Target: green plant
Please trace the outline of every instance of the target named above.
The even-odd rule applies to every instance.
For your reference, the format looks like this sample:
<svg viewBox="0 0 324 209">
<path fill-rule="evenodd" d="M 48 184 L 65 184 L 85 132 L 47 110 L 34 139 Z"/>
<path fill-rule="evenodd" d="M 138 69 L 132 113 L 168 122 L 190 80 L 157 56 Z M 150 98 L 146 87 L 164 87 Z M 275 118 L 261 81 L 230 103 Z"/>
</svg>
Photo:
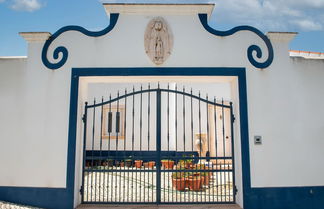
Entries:
<svg viewBox="0 0 324 209">
<path fill-rule="evenodd" d="M 175 179 L 180 179 L 184 177 L 184 173 L 182 172 L 174 172 L 176 173 L 172 173 L 172 178 Z"/>
</svg>

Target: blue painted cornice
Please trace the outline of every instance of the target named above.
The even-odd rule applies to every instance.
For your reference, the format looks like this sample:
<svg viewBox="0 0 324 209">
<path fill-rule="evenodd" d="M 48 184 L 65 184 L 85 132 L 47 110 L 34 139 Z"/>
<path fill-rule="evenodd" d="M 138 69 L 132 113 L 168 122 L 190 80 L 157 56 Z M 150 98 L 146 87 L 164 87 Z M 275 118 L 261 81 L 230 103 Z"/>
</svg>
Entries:
<svg viewBox="0 0 324 209">
<path fill-rule="evenodd" d="M 273 48 L 271 43 L 267 36 L 262 33 L 262 32 L 255 28 L 250 26 L 241 26 L 235 27 L 227 31 L 222 31 L 216 30 L 212 28 L 208 25 L 207 14 L 199 14 L 199 18 L 201 23 L 206 30 L 210 33 L 215 35 L 223 37 L 232 35 L 237 32 L 240 31 L 250 31 L 254 33 L 260 37 L 265 43 L 267 47 L 268 51 L 268 57 L 265 62 L 257 62 L 253 56 L 253 53 L 255 50 L 257 58 L 261 59 L 262 57 L 262 52 L 260 47 L 256 45 L 252 45 L 248 47 L 247 52 L 247 56 L 249 61 L 253 66 L 257 68 L 262 69 L 269 67 L 272 63 L 274 56 Z"/>
<path fill-rule="evenodd" d="M 110 24 L 104 29 L 100 31 L 93 32 L 93 31 L 86 30 L 85 28 L 78 26 L 66 26 L 60 29 L 51 36 L 45 43 L 42 50 L 42 61 L 45 66 L 50 69 L 55 70 L 63 66 L 66 62 L 68 58 L 68 52 L 67 48 L 63 46 L 59 46 L 54 49 L 53 56 L 54 60 L 58 61 L 56 63 L 52 63 L 48 60 L 47 55 L 47 54 L 49 47 L 54 40 L 62 34 L 68 31 L 77 31 L 87 36 L 93 37 L 97 37 L 105 35 L 111 31 L 115 26 L 117 22 L 119 16 L 120 15 L 116 13 L 114 14 L 110 14 Z M 62 54 L 62 58 L 59 60 L 57 60 L 59 57 L 60 52 Z"/>
</svg>

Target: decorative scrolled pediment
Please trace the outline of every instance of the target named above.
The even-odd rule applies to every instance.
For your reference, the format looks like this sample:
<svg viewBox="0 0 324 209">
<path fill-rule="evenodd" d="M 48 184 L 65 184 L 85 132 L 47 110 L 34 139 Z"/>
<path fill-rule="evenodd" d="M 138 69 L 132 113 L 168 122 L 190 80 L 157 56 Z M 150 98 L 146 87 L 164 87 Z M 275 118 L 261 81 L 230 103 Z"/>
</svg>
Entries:
<svg viewBox="0 0 324 209">
<path fill-rule="evenodd" d="M 68 58 L 69 52 L 68 54 L 68 49 L 64 46 L 59 46 L 54 49 L 53 53 L 53 57 L 56 62 L 50 62 L 47 56 L 48 56 L 48 50 L 53 41 L 58 37 L 64 33 L 68 31 L 77 31 L 87 36 L 92 37 L 99 37 L 105 35 L 111 31 L 115 26 L 117 22 L 119 15 L 118 13 L 112 13 L 110 16 L 110 24 L 104 29 L 100 31 L 89 31 L 82 27 L 73 25 L 71 26 L 66 26 L 60 29 L 51 36 L 49 38 L 45 43 L 42 50 L 42 61 L 45 66 L 50 69 L 55 70 L 63 66 L 66 62 Z M 61 59 L 59 56 L 61 53 Z"/>
<path fill-rule="evenodd" d="M 212 28 L 208 25 L 207 18 L 207 14 L 199 14 L 199 18 L 201 23 L 206 30 L 210 33 L 214 35 L 223 37 L 232 35 L 240 31 L 249 31 L 254 33 L 260 37 L 263 40 L 267 47 L 268 51 L 268 55 L 267 59 L 263 62 L 257 61 L 253 55 L 253 52 L 256 52 L 256 58 L 261 59 L 263 55 L 262 51 L 260 47 L 256 45 L 250 45 L 247 50 L 247 56 L 250 63 L 255 67 L 261 69 L 267 68 L 268 67 L 272 64 L 274 56 L 273 48 L 271 43 L 267 36 L 265 35 L 259 30 L 253 27 L 249 26 L 238 26 L 231 29 L 227 31 L 222 31 L 216 30 Z"/>
</svg>

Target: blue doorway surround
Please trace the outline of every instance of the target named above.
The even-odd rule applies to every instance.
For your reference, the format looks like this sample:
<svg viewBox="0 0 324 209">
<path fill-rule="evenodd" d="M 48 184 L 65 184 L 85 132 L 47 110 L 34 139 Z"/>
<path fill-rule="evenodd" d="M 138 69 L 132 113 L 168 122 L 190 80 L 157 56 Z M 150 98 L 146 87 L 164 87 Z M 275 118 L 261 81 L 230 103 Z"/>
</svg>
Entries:
<svg viewBox="0 0 324 209">
<path fill-rule="evenodd" d="M 70 117 L 70 125 L 69 129 L 71 134 L 75 134 L 73 135 L 69 136 L 75 140 L 69 140 L 69 147 L 75 147 L 77 116 L 82 113 L 77 113 L 79 79 L 80 77 L 103 76 L 155 76 L 159 77 L 168 76 L 178 76 L 195 77 L 199 80 L 199 76 L 228 76 L 237 77 L 238 81 L 239 100 L 240 102 L 238 111 L 240 115 L 240 128 L 241 136 L 242 163 L 243 167 L 242 173 L 243 185 L 243 195 L 249 190 L 250 186 L 249 145 L 248 142 L 248 125 L 247 102 L 246 77 L 245 68 L 217 68 L 211 67 L 205 68 L 197 67 L 187 68 L 189 67 L 175 68 L 169 67 L 171 68 L 73 68 L 72 71 L 71 92 Z M 73 159 L 73 168 L 67 168 L 73 170 L 76 162 Z M 71 188 L 74 188 L 74 182 L 72 182 Z M 71 154 L 75 155 L 75 148 Z M 74 174 L 74 169 L 72 173 Z"/>
</svg>

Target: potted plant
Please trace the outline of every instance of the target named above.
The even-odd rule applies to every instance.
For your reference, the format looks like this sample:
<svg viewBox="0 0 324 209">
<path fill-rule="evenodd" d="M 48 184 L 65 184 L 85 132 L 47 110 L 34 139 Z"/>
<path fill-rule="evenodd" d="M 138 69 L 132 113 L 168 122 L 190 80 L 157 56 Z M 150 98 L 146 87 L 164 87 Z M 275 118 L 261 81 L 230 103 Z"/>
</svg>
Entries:
<svg viewBox="0 0 324 209">
<path fill-rule="evenodd" d="M 191 191 L 200 191 L 202 187 L 201 178 L 200 173 L 198 172 L 194 173 L 192 175 L 188 176 L 188 186 Z"/>
<path fill-rule="evenodd" d="M 165 159 L 166 160 L 161 160 L 162 167 L 166 169 L 172 169 L 174 165 L 174 161 L 173 160 Z"/>
<path fill-rule="evenodd" d="M 176 172 L 172 174 L 172 184 L 173 188 L 174 188 L 179 191 L 183 191 L 188 187 L 187 182 L 187 178 L 186 180 L 185 173 L 183 172 Z"/>
<path fill-rule="evenodd" d="M 104 166 L 113 167 L 114 160 L 112 159 L 106 159 L 104 162 L 103 166 L 104 164 Z"/>
<path fill-rule="evenodd" d="M 137 168 L 141 168 L 142 166 L 143 160 L 135 160 L 134 162 L 135 164 L 136 169 Z"/>
<path fill-rule="evenodd" d="M 128 167 L 132 167 L 133 165 L 133 161 L 131 156 L 130 155 L 128 159 L 125 159 L 125 166 Z"/>
<path fill-rule="evenodd" d="M 149 161 L 148 164 L 149 168 L 154 168 L 155 164 L 155 161 Z"/>
<path fill-rule="evenodd" d="M 210 182 L 210 176 L 209 172 L 202 172 L 200 173 L 201 179 L 201 184 L 204 186 L 208 186 Z"/>
<path fill-rule="evenodd" d="M 115 166 L 118 167 L 120 166 L 120 160 L 115 160 Z"/>
<path fill-rule="evenodd" d="M 154 168 L 155 164 L 155 161 L 151 161 L 143 163 L 143 166 L 146 168 L 152 168 L 150 169 Z"/>
</svg>

